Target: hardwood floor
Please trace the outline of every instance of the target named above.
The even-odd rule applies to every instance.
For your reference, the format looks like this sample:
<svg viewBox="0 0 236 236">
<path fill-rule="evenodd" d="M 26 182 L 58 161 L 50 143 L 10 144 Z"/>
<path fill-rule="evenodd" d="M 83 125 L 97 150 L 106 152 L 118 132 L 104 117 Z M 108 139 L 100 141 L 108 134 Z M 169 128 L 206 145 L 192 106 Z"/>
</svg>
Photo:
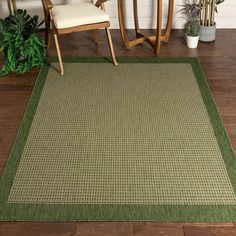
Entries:
<svg viewBox="0 0 236 236">
<path fill-rule="evenodd" d="M 218 109 L 223 121 L 235 153 L 236 153 L 236 40 L 236 29 L 232 30 L 217 30 L 217 41 L 213 43 L 200 43 L 198 49 L 191 50 L 186 48 L 184 40 L 183 31 L 179 30 L 173 31 L 170 42 L 162 46 L 160 56 L 198 56 L 200 60 Z M 104 236 L 108 235 L 117 236 L 214 236 L 236 236 L 236 223 L 153 223 L 126 223 L 86 223 L 66 222 L 62 223 L 40 222 L 36 223 L 24 222 L 2 222 L 0 225 L 0 235 L 3 236 L 42 236 L 46 235 L 55 236 Z M 0 174 L 2 173 L 16 134 L 18 129 L 39 70 L 35 69 L 30 72 L 23 75 L 16 75 L 12 74 L 4 78 L 0 78 Z M 104 31 L 99 31 L 98 35 L 99 43 L 96 47 L 92 40 L 92 33 L 78 33 L 71 35 L 60 36 L 61 47 L 63 55 L 89 56 L 109 56 L 109 50 Z M 137 46 L 128 51 L 124 49 L 118 30 L 113 30 L 112 33 L 115 50 L 117 56 L 153 56 L 151 48 L 146 44 Z M 55 55 L 55 48 L 53 44 L 50 50 L 50 55 Z M 131 37 L 134 31 L 129 31 Z"/>
</svg>

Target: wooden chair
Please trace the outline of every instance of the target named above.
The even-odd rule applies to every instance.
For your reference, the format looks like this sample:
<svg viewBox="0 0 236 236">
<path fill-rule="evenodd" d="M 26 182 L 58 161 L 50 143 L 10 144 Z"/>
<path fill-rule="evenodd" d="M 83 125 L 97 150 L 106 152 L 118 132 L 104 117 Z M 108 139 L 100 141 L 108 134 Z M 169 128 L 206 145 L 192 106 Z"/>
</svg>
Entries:
<svg viewBox="0 0 236 236">
<path fill-rule="evenodd" d="M 64 73 L 64 69 L 60 49 L 58 39 L 58 35 L 63 34 L 75 32 L 91 30 L 95 30 L 101 28 L 105 28 L 109 45 L 111 55 L 114 65 L 117 65 L 110 32 L 109 28 L 110 24 L 109 19 L 109 15 L 105 13 L 103 3 L 108 0 L 97 0 L 96 4 L 90 3 L 90 2 L 74 4 L 56 5 L 54 6 L 51 0 L 42 0 L 44 11 L 45 16 L 46 34 L 46 39 L 47 51 L 50 43 L 50 27 L 52 27 L 53 34 L 55 42 L 60 68 L 60 74 L 63 75 Z"/>
</svg>

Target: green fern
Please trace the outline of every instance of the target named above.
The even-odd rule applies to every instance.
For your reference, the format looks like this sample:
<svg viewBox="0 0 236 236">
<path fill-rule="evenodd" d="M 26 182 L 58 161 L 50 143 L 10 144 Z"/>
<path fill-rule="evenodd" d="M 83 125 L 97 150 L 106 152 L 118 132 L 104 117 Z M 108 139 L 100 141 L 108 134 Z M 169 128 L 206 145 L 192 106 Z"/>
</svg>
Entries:
<svg viewBox="0 0 236 236">
<path fill-rule="evenodd" d="M 0 51 L 3 51 L 5 58 L 5 63 L 3 67 L 0 72 L 0 75 L 5 75 L 10 72 L 23 73 L 30 70 L 31 68 L 41 66 L 44 62 L 46 53 L 45 48 L 45 44 L 43 40 L 37 35 L 38 28 L 43 22 L 36 16 L 31 17 L 26 10 L 20 10 L 20 9 L 16 11 L 15 15 L 11 15 L 5 19 L 0 19 Z"/>
</svg>

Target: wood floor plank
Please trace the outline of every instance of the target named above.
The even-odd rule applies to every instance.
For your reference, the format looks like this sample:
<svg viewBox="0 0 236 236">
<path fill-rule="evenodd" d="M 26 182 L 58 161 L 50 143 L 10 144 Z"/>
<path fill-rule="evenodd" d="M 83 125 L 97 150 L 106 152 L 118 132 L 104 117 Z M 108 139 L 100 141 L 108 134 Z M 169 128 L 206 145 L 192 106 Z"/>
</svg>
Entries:
<svg viewBox="0 0 236 236">
<path fill-rule="evenodd" d="M 184 236 L 236 236 L 236 228 L 234 227 L 202 227 L 186 226 L 188 227 L 184 227 Z"/>
<path fill-rule="evenodd" d="M 184 226 L 183 227 L 191 226 L 198 227 L 234 227 L 234 223 L 232 222 L 185 222 L 181 223 L 177 223 Z"/>
<path fill-rule="evenodd" d="M 74 223 L 27 223 L 23 222 L 21 223 L 0 223 L 0 235 L 3 236 L 75 236 L 76 230 L 76 224 Z"/>
<path fill-rule="evenodd" d="M 76 236 L 133 236 L 133 224 L 131 223 L 110 222 L 104 223 L 96 222 L 92 223 L 78 223 L 77 226 L 76 232 Z"/>
<path fill-rule="evenodd" d="M 176 236 L 184 236 L 183 226 L 181 224 L 175 223 L 152 223 L 134 223 L 134 236 Z"/>
</svg>

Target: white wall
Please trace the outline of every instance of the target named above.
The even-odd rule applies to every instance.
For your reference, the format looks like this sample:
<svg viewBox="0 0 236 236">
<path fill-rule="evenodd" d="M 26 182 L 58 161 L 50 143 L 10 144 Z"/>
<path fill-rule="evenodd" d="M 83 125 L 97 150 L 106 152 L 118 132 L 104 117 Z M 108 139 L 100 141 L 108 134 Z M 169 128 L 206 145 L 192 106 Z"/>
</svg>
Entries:
<svg viewBox="0 0 236 236">
<path fill-rule="evenodd" d="M 225 0 L 218 8 L 219 13 L 216 16 L 217 28 L 236 28 L 236 0 Z M 156 4 L 156 0 L 138 0 L 139 4 L 140 28 L 155 28 Z M 32 14 L 37 14 L 43 17 L 42 7 L 41 0 L 17 0 L 18 8 L 23 8 L 27 9 Z M 117 28 L 119 27 L 117 15 L 117 0 L 112 0 L 106 3 L 106 10 L 109 14 L 111 19 L 111 24 L 112 28 Z M 185 21 L 180 12 L 178 12 L 181 8 L 182 3 L 183 5 L 183 0 L 175 0 L 173 27 L 174 28 L 178 29 L 183 27 Z M 126 6 L 126 22 L 127 28 L 134 28 L 133 19 L 132 4 L 132 0 L 125 0 Z M 0 0 L 0 18 L 5 17 L 8 13 L 7 5 L 6 4 L 7 0 Z M 168 0 L 163 0 L 163 25 L 166 21 L 167 9 Z M 82 1 L 87 1 L 85 0 L 53 0 L 54 4 L 58 4 L 66 2 L 70 3 Z"/>
</svg>

